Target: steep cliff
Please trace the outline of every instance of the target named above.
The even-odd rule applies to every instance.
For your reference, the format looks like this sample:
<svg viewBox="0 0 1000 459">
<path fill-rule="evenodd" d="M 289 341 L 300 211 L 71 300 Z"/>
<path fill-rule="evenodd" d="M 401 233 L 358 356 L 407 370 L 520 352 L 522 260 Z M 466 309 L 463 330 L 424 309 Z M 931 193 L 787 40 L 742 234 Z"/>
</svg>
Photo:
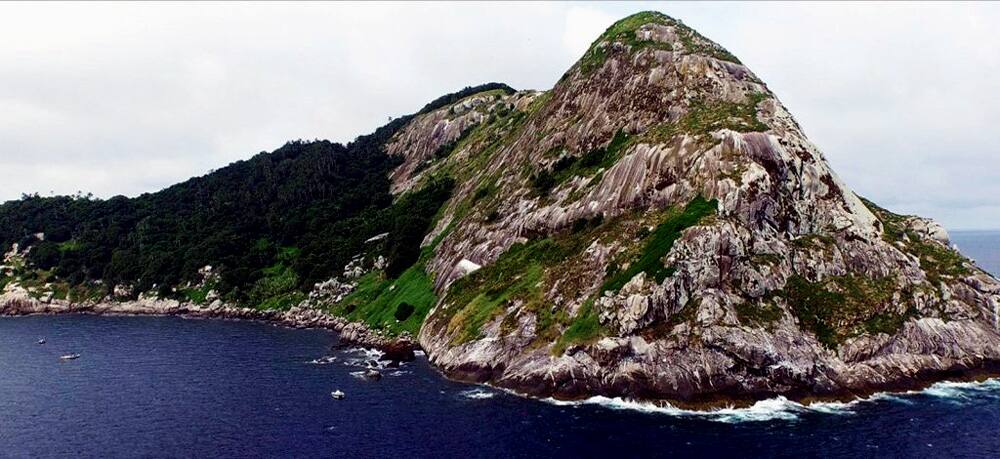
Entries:
<svg viewBox="0 0 1000 459">
<path fill-rule="evenodd" d="M 727 51 L 676 20 L 657 13 L 642 13 L 623 19 L 607 30 L 549 92 L 486 93 L 415 118 L 391 140 L 387 148 L 407 159 L 391 178 L 397 194 L 439 174 L 457 178 L 457 188 L 424 243 L 433 252 L 426 264 L 440 298 L 418 335 L 432 362 L 452 377 L 499 385 L 532 394 L 571 397 L 598 394 L 692 401 L 787 395 L 839 395 L 912 385 L 947 374 L 992 368 L 1000 356 L 996 315 L 1000 284 L 951 248 L 945 230 L 929 220 L 893 214 L 859 198 L 831 171 L 825 159 L 766 85 Z"/>
</svg>

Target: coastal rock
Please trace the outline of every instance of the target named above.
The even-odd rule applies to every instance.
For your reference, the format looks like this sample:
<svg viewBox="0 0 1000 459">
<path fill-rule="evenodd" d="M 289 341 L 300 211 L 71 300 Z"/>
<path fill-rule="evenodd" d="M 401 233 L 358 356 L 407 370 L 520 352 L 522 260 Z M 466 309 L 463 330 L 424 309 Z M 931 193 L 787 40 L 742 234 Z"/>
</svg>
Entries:
<svg viewBox="0 0 1000 459">
<path fill-rule="evenodd" d="M 341 345 L 376 348 L 381 350 L 394 361 L 412 361 L 417 344 L 409 336 L 391 337 L 379 334 L 356 322 L 349 322 L 343 318 L 329 314 L 318 309 L 295 307 L 283 311 L 246 308 L 227 305 L 218 300 L 206 306 L 166 299 L 142 296 L 135 300 L 125 301 L 105 301 L 93 303 L 73 303 L 63 300 L 42 301 L 33 297 L 24 289 L 15 285 L 0 295 L 0 316 L 14 316 L 69 313 L 111 315 L 172 315 L 196 318 L 263 321 L 295 328 L 320 328 L 340 332 L 339 341 Z"/>
<path fill-rule="evenodd" d="M 884 389 L 911 387 L 951 375 L 995 368 L 1000 361 L 997 280 L 954 251 L 944 228 L 929 219 L 894 214 L 856 196 L 830 168 L 822 154 L 765 84 L 731 54 L 681 23 L 658 13 L 640 13 L 613 25 L 549 93 L 509 95 L 530 100 L 516 128 L 484 118 L 461 148 L 443 162 L 459 174 L 475 160 L 474 179 L 458 184 L 455 195 L 424 243 L 434 250 L 426 264 L 441 298 L 418 335 L 432 363 L 452 378 L 498 385 L 531 395 L 567 398 L 601 395 L 699 403 L 770 397 L 842 396 Z M 456 134 L 442 135 L 449 108 L 416 117 L 390 145 L 405 158 L 401 171 L 411 171 L 431 147 Z M 710 203 L 706 216 L 684 220 L 697 202 Z M 668 249 L 654 260 L 641 257 L 660 249 Z M 410 176 L 403 172 L 395 178 L 403 185 Z"/>
</svg>

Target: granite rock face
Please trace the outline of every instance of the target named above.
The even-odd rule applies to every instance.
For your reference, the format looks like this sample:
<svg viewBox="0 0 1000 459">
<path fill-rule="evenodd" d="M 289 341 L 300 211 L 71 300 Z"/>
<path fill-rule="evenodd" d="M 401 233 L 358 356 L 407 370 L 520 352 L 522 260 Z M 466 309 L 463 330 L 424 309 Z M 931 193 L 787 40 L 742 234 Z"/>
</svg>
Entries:
<svg viewBox="0 0 1000 459">
<path fill-rule="evenodd" d="M 949 375 L 993 368 L 1000 359 L 1000 330 L 996 327 L 1000 284 L 950 247 L 946 231 L 928 219 L 896 215 L 858 197 L 840 180 L 783 105 L 753 73 L 728 52 L 681 23 L 659 13 L 639 13 L 612 26 L 550 91 L 481 95 L 415 118 L 389 145 L 405 161 L 393 175 L 394 190 L 402 194 L 435 173 L 457 178 L 456 192 L 423 244 L 434 252 L 426 265 L 441 299 L 425 321 L 418 338 L 433 364 L 452 377 L 502 386 L 533 395 L 572 398 L 598 394 L 660 400 L 703 401 L 785 396 L 841 396 L 880 389 L 907 387 Z M 446 157 L 433 154 L 451 141 Z"/>
</svg>

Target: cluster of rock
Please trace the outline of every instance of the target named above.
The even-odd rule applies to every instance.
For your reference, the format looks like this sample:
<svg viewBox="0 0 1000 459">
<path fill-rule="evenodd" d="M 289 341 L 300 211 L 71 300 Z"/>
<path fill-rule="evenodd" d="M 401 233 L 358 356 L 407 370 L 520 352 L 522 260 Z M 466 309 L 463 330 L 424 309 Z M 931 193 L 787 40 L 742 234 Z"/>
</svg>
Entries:
<svg viewBox="0 0 1000 459">
<path fill-rule="evenodd" d="M 325 303 L 323 302 L 335 303 L 339 302 L 356 289 L 356 283 L 350 282 L 343 282 L 335 278 L 315 284 L 313 289 L 309 293 L 308 298 L 311 303 Z"/>
<path fill-rule="evenodd" d="M 27 290 L 11 283 L 0 295 L 0 316 L 11 316 L 76 313 L 80 314 L 184 316 L 182 317 L 262 321 L 288 327 L 329 329 L 339 333 L 339 344 L 375 348 L 384 351 L 386 360 L 411 361 L 418 346 L 410 336 L 389 337 L 371 330 L 361 324 L 348 321 L 315 308 L 293 307 L 287 310 L 264 310 L 227 305 L 218 300 L 206 305 L 141 295 L 136 300 L 104 300 L 96 302 L 77 303 L 61 300 L 41 299 L 31 296 Z"/>
</svg>

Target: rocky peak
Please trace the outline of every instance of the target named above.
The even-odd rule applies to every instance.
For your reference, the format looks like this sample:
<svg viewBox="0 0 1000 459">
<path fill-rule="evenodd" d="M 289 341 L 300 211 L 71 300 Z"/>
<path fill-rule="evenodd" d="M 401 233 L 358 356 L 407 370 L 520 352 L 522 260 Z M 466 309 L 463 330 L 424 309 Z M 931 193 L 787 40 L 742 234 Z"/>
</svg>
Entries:
<svg viewBox="0 0 1000 459">
<path fill-rule="evenodd" d="M 942 372 L 983 360 L 982 343 L 958 338 L 961 330 L 1000 345 L 992 319 L 998 283 L 947 246 L 947 234 L 931 221 L 896 215 L 861 200 L 838 178 L 783 105 L 754 74 L 728 51 L 676 20 L 660 13 L 642 12 L 611 25 L 550 91 L 478 95 L 416 118 L 394 138 L 388 149 L 406 159 L 393 177 L 395 187 L 404 191 L 439 173 L 456 178 L 457 189 L 424 242 L 431 255 L 425 265 L 441 298 L 422 328 L 419 338 L 434 362 L 453 376 L 504 385 L 534 393 L 567 396 L 594 393 L 680 399 L 726 394 L 825 393 L 854 390 L 873 381 L 895 385 L 917 367 Z M 926 338 L 936 332 L 952 338 L 945 345 Z"/>
</svg>

